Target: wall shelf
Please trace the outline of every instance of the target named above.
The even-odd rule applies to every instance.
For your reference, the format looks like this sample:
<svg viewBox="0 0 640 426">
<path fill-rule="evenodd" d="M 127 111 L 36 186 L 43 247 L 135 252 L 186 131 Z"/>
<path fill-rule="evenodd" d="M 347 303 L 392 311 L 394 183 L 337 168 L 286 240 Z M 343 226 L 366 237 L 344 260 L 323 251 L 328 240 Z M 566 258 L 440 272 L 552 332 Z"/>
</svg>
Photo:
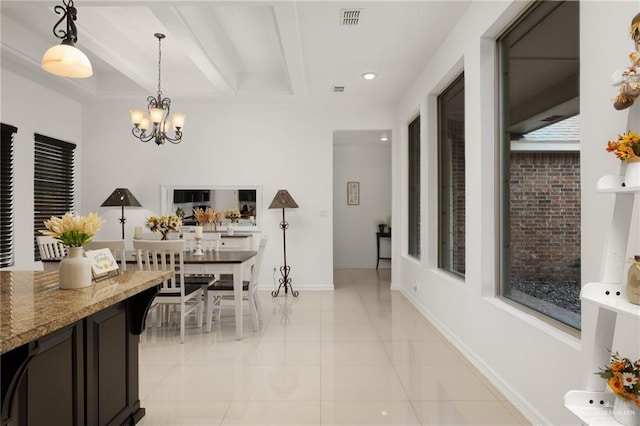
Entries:
<svg viewBox="0 0 640 426">
<path fill-rule="evenodd" d="M 635 195 L 640 193 L 640 187 L 623 187 L 624 176 L 616 175 L 608 175 L 600 178 L 597 184 L 598 192 L 615 194 L 614 210 L 608 240 L 604 247 L 601 282 L 588 283 L 581 289 L 581 301 L 597 306 L 597 315 L 594 330 L 583 330 L 583 339 L 584 351 L 589 358 L 588 365 L 586 390 L 573 390 L 566 393 L 564 399 L 565 407 L 578 417 L 585 425 L 620 425 L 613 417 L 613 404 L 617 396 L 609 391 L 604 392 L 607 383 L 595 373 L 610 362 L 616 322 L 619 315 L 640 321 L 640 305 L 634 305 L 628 301 L 626 285 L 621 284 L 623 266 L 621 264 L 625 257 L 628 245 L 633 210 L 635 202 Z"/>
</svg>

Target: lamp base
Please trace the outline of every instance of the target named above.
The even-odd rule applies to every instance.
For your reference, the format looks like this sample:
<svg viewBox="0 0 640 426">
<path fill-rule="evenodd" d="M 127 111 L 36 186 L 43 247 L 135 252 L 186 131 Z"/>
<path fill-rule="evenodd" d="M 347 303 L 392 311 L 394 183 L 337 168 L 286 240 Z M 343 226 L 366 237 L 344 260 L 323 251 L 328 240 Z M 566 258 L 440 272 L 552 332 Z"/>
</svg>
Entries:
<svg viewBox="0 0 640 426">
<path fill-rule="evenodd" d="M 280 267 L 280 272 L 282 276 L 279 280 L 279 285 L 277 290 L 271 292 L 272 297 L 277 297 L 282 287 L 284 290 L 285 294 L 287 294 L 289 289 L 291 289 L 291 293 L 293 297 L 298 297 L 299 292 L 294 290 L 291 282 L 291 278 L 289 277 L 290 269 L 289 265 L 285 265 Z"/>
</svg>

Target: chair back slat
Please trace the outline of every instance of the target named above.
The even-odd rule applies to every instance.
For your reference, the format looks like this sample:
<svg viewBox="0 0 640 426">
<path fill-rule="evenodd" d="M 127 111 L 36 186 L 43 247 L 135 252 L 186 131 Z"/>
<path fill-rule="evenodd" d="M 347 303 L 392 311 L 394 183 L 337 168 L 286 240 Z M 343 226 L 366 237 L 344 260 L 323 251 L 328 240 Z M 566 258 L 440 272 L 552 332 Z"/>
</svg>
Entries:
<svg viewBox="0 0 640 426">
<path fill-rule="evenodd" d="M 133 246 L 136 251 L 138 267 L 141 270 L 155 271 L 166 270 L 173 272 L 173 277 L 163 282 L 161 292 L 174 292 L 179 289 L 182 294 L 185 288 L 179 284 L 184 282 L 184 259 L 183 254 L 185 247 L 185 240 L 169 240 L 165 241 L 145 240 L 133 240 Z"/>
<path fill-rule="evenodd" d="M 52 237 L 42 235 L 44 236 L 37 236 L 36 239 L 40 254 L 40 258 L 43 260 L 54 259 L 58 259 L 63 258 L 66 254 L 66 250 L 64 245 L 59 241 Z"/>
</svg>

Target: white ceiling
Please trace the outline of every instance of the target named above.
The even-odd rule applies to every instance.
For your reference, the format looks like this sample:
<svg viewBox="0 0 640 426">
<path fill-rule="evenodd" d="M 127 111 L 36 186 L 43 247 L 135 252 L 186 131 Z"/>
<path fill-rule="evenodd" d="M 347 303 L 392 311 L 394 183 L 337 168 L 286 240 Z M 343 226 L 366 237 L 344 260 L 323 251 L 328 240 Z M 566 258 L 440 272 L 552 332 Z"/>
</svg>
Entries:
<svg viewBox="0 0 640 426">
<path fill-rule="evenodd" d="M 162 43 L 162 89 L 165 95 L 175 99 L 200 99 L 208 101 L 301 99 L 341 97 L 362 102 L 396 103 L 406 91 L 467 7 L 470 1 L 305 1 L 77 0 L 78 47 L 87 54 L 94 68 L 94 76 L 87 79 L 69 79 L 51 75 L 39 68 L 43 52 L 60 41 L 53 36 L 52 29 L 59 17 L 52 9 L 62 1 L 20 0 L 2 0 L 1 5 L 1 49 L 3 66 L 83 101 L 114 98 L 138 98 L 156 94 L 157 88 L 158 43 L 153 33 L 160 32 L 167 36 Z M 357 26 L 341 26 L 341 10 L 347 8 L 361 9 L 360 21 Z M 378 73 L 376 80 L 366 81 L 360 75 L 366 71 Z M 333 85 L 345 86 L 345 93 L 333 93 Z"/>
</svg>

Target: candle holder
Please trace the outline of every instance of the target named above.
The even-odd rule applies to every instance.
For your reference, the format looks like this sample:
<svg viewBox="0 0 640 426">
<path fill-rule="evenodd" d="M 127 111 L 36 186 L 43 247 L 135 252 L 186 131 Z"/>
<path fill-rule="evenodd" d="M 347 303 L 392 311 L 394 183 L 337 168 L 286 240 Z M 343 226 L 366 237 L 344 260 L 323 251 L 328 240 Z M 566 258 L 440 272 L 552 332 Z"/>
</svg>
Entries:
<svg viewBox="0 0 640 426">
<path fill-rule="evenodd" d="M 196 248 L 193 254 L 195 256 L 200 256 L 204 255 L 204 252 L 202 250 L 201 243 L 201 239 L 203 238 L 197 237 L 193 239 L 197 240 L 196 241 Z"/>
</svg>

